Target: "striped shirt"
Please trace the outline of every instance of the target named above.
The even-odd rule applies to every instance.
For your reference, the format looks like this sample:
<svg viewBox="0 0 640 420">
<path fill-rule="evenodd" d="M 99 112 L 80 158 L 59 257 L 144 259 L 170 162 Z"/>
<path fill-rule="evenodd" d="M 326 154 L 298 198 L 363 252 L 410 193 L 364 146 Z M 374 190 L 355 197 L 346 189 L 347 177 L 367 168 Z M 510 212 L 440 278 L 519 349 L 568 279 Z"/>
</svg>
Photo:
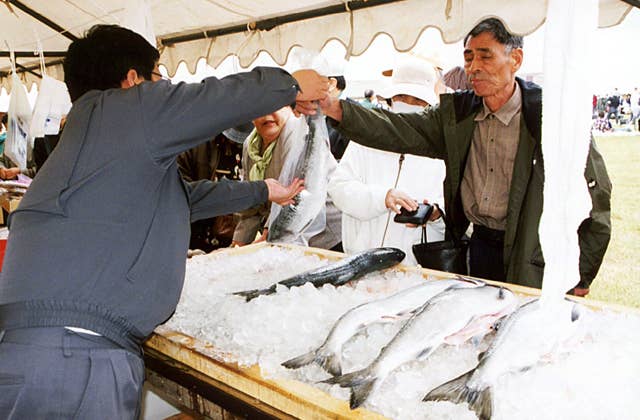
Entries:
<svg viewBox="0 0 640 420">
<path fill-rule="evenodd" d="M 473 223 L 499 230 L 505 230 L 506 224 L 507 209 L 514 162 L 519 142 L 522 98 L 520 88 L 516 82 L 513 96 L 496 112 L 492 112 L 483 101 L 483 107 L 475 117 L 476 124 L 461 186 L 461 194 L 464 211 L 467 218 Z"/>
</svg>

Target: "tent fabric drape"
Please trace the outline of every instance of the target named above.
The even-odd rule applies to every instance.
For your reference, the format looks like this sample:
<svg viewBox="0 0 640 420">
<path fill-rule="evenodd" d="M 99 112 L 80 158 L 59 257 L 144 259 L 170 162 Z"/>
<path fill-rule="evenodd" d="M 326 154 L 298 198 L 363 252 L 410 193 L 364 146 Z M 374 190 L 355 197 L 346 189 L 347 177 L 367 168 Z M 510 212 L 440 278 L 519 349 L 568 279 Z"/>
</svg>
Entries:
<svg viewBox="0 0 640 420">
<path fill-rule="evenodd" d="M 428 27 L 439 28 L 445 42 L 457 42 L 481 19 L 491 16 L 499 16 L 512 31 L 521 34 L 528 34 L 536 30 L 545 21 L 547 2 L 538 0 L 430 0 L 378 1 L 379 5 L 351 10 L 340 0 L 237 0 L 229 1 L 193 0 L 149 0 L 154 30 L 162 52 L 161 61 L 170 74 L 174 74 L 179 64 L 184 61 L 192 72 L 200 58 L 205 58 L 209 65 L 216 67 L 229 55 L 238 55 L 241 67 L 248 67 L 261 51 L 267 51 L 278 64 L 284 64 L 291 49 L 296 45 L 318 51 L 332 38 L 350 46 L 352 55 L 362 54 L 378 34 L 385 33 L 392 37 L 398 51 L 407 51 L 415 45 L 421 33 Z M 126 0 L 99 2 L 92 0 L 76 0 L 72 2 L 61 0 L 22 0 L 17 2 L 66 30 L 66 34 L 54 30 L 17 7 L 0 7 L 0 25 L 3 29 L 2 37 L 17 51 L 36 51 L 36 33 L 46 51 L 65 52 L 73 36 L 78 37 L 95 24 L 121 24 L 125 22 Z M 298 13 L 320 10 L 333 6 L 343 7 L 345 11 L 279 25 L 270 30 L 250 30 L 251 23 Z M 633 6 L 618 0 L 599 0 L 600 14 L 599 26 L 604 27 L 618 24 Z M 182 35 L 202 34 L 208 30 L 235 27 L 247 27 L 245 31 L 166 45 L 162 41 Z M 0 49 L 0 84 L 9 90 L 9 60 L 1 54 L 6 47 L 2 45 Z M 40 80 L 36 75 L 25 71 L 22 76 L 27 85 Z M 38 63 L 36 55 L 33 60 L 23 58 L 18 61 L 22 66 L 29 67 Z M 48 71 L 53 77 L 62 78 L 61 64 Z M 346 3 L 352 6 L 358 4 L 367 5 L 361 0 Z M 60 61 L 60 57 L 49 57 L 47 61 Z"/>
</svg>

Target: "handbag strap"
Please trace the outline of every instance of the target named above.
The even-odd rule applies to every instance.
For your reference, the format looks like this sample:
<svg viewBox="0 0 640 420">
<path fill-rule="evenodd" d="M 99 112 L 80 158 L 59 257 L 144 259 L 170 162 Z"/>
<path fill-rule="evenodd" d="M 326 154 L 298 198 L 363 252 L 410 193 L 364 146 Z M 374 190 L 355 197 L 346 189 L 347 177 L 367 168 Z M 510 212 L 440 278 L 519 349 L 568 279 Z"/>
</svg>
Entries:
<svg viewBox="0 0 640 420">
<path fill-rule="evenodd" d="M 398 170 L 395 182 L 393 187 L 394 189 L 396 188 L 398 184 L 402 166 L 405 156 L 404 154 L 400 154 L 398 162 Z M 388 210 L 388 215 L 380 247 L 383 247 L 384 245 L 389 224 L 391 215 L 391 210 Z"/>
<path fill-rule="evenodd" d="M 437 203 L 433 203 L 432 206 L 436 208 L 440 213 L 444 224 L 445 224 L 445 239 L 448 237 L 452 237 L 451 234 L 450 230 L 447 224 L 446 223 L 445 213 L 441 209 Z M 426 223 L 422 225 L 422 230 L 421 243 L 427 243 Z"/>
</svg>

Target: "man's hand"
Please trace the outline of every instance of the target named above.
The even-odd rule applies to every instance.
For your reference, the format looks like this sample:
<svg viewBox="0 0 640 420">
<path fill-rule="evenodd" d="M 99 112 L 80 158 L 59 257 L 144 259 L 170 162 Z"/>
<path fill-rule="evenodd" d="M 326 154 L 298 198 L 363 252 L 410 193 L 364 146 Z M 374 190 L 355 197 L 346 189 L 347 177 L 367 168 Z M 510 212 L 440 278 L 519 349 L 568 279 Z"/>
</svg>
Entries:
<svg viewBox="0 0 640 420">
<path fill-rule="evenodd" d="M 0 178 L 6 180 L 15 179 L 20 173 L 20 169 L 16 167 L 14 168 L 0 168 Z"/>
<path fill-rule="evenodd" d="M 433 222 L 442 216 L 442 214 L 439 208 L 434 205 L 432 213 L 429 219 L 429 221 Z M 424 204 L 430 204 L 428 200 L 424 198 L 423 203 Z"/>
<path fill-rule="evenodd" d="M 253 244 L 257 243 L 264 242 L 267 240 L 268 234 L 268 228 L 265 227 L 260 237 L 256 239 L 252 242 Z"/>
<path fill-rule="evenodd" d="M 328 96 L 330 83 L 328 78 L 320 75 L 315 70 L 300 70 L 293 73 L 292 75 L 296 80 L 300 88 L 300 92 L 297 93 L 296 101 L 311 101 L 323 99 Z"/>
<path fill-rule="evenodd" d="M 269 178 L 264 180 L 267 186 L 269 193 L 268 197 L 269 201 L 274 202 L 282 206 L 284 206 L 295 203 L 294 202 L 293 198 L 304 189 L 304 181 L 295 177 L 291 184 L 287 187 L 284 186 L 274 179 Z"/>
<path fill-rule="evenodd" d="M 341 101 L 337 98 L 329 96 L 324 99 L 320 100 L 320 106 L 324 114 L 339 122 L 342 121 L 342 117 L 343 117 Z"/>
<path fill-rule="evenodd" d="M 389 209 L 393 211 L 397 214 L 400 214 L 400 207 L 403 207 L 409 211 L 415 211 L 418 207 L 418 202 L 410 197 L 402 191 L 395 189 L 390 189 L 387 193 L 385 199 L 385 206 Z"/>
<path fill-rule="evenodd" d="M 582 288 L 576 287 L 569 292 L 569 293 L 575 296 L 582 297 L 584 297 L 589 293 L 590 289 L 588 288 Z"/>
</svg>

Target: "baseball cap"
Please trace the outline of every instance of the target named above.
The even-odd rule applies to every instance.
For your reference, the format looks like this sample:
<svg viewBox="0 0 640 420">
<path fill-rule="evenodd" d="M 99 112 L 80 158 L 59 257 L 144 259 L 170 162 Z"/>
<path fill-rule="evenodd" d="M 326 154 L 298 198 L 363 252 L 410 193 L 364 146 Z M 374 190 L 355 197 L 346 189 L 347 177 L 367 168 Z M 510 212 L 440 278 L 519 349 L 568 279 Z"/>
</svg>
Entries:
<svg viewBox="0 0 640 420">
<path fill-rule="evenodd" d="M 434 90 L 436 79 L 436 73 L 431 64 L 415 58 L 411 57 L 402 59 L 394 68 L 392 72 L 390 85 L 385 88 L 381 93 L 384 98 L 390 98 L 396 95 L 403 94 L 410 95 L 425 101 L 431 105 L 437 104 L 439 99 Z"/>
</svg>

